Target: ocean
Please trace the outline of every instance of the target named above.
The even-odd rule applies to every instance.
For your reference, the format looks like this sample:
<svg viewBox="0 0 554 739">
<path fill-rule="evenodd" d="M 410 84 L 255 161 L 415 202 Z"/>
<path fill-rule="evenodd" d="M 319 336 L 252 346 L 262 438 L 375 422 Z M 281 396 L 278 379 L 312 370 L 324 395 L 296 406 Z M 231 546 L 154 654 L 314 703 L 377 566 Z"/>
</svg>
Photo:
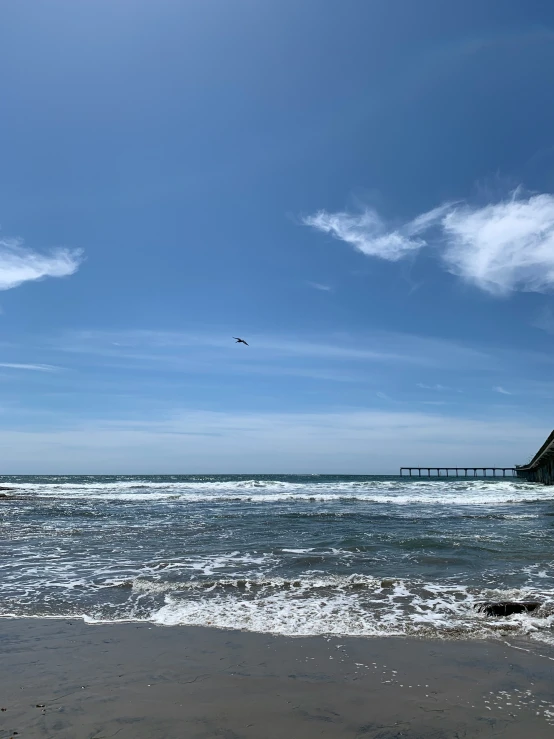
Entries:
<svg viewBox="0 0 554 739">
<path fill-rule="evenodd" d="M 443 638 L 499 638 L 525 634 L 538 641 L 554 643 L 554 489 L 511 479 L 424 479 L 367 476 L 289 475 L 177 475 L 173 476 L 95 476 L 1 477 L 0 485 L 12 487 L 14 499 L 0 501 L 0 616 L 72 618 L 94 623 L 130 621 L 166 625 L 189 624 L 289 635 L 414 635 Z M 537 599 L 544 605 L 534 613 L 493 619 L 476 612 L 475 603 L 500 599 Z"/>
</svg>

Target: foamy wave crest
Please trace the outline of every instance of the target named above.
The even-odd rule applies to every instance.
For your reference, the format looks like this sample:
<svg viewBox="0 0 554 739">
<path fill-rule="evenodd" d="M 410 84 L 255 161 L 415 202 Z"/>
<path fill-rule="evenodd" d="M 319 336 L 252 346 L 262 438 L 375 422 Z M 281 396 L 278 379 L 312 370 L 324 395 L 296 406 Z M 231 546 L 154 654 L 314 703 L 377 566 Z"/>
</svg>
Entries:
<svg viewBox="0 0 554 739">
<path fill-rule="evenodd" d="M 253 480 L 152 482 L 124 481 L 103 483 L 25 484 L 18 485 L 17 494 L 40 498 L 53 498 L 131 502 L 216 503 L 220 502 L 259 503 L 321 503 L 345 501 L 404 506 L 414 504 L 428 505 L 445 504 L 464 506 L 499 505 L 517 503 L 544 502 L 554 500 L 554 487 L 539 486 L 516 480 L 384 480 L 321 482 L 291 482 L 279 480 Z"/>
<path fill-rule="evenodd" d="M 360 575 L 347 576 L 315 577 L 299 580 L 267 579 L 218 581 L 190 583 L 179 593 L 166 592 L 164 605 L 150 615 L 148 620 L 161 625 L 194 625 L 288 635 L 308 636 L 330 634 L 345 636 L 386 636 L 415 635 L 443 638 L 481 638 L 525 634 L 539 640 L 554 643 L 554 590 L 538 592 L 531 589 L 509 590 L 476 589 L 462 586 L 389 579 L 384 580 Z M 475 606 L 483 601 L 539 599 L 543 604 L 535 613 L 516 614 L 505 618 L 490 618 L 477 611 Z"/>
</svg>

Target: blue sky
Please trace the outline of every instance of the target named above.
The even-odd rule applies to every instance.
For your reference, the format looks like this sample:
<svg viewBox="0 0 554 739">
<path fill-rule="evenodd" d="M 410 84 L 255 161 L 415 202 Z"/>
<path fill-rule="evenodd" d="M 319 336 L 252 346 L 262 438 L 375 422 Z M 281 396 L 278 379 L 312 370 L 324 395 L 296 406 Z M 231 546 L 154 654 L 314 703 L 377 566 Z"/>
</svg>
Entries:
<svg viewBox="0 0 554 739">
<path fill-rule="evenodd" d="M 0 440 L 5 473 L 310 472 L 395 473 L 401 464 L 513 465 L 533 454 L 554 425 L 554 11 L 543 2 L 506 0 L 501 3 L 392 0 L 254 0 L 190 2 L 131 0 L 52 0 L 4 4 L 0 10 L 0 76 L 2 162 L 0 170 Z M 234 345 L 231 336 L 244 336 L 251 346 Z"/>
</svg>

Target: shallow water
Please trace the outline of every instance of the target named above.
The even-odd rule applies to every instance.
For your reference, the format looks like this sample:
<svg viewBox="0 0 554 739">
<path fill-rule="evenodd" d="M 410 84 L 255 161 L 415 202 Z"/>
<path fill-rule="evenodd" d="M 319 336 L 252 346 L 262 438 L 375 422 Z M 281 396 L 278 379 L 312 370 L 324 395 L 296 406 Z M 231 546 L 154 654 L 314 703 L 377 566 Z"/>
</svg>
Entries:
<svg viewBox="0 0 554 739">
<path fill-rule="evenodd" d="M 72 477 L 0 477 L 1 485 L 14 485 L 17 499 L 0 503 L 0 615 L 37 616 L 79 616 L 91 621 L 145 620 L 161 624 L 199 624 L 287 634 L 416 634 L 447 637 L 528 634 L 541 641 L 554 641 L 554 489 L 506 478 L 469 480 L 342 476 L 234 476 Z M 474 604 L 485 599 L 532 598 L 545 603 L 537 613 L 490 620 L 475 611 Z"/>
</svg>

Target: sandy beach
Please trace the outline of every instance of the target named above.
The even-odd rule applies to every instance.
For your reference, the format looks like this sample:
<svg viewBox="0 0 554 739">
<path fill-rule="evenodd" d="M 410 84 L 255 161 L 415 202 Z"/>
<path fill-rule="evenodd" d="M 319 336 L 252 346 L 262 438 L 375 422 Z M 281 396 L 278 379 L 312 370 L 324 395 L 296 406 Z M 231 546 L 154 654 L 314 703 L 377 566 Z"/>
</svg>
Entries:
<svg viewBox="0 0 554 739">
<path fill-rule="evenodd" d="M 526 642 L 510 646 L 500 642 L 321 637 L 295 638 L 194 627 L 158 627 L 145 624 L 89 625 L 77 620 L 1 619 L 0 624 L 1 671 L 0 676 L 0 738 L 109 739 L 158 739 L 222 737 L 226 739 L 359 738 L 363 739 L 485 737 L 552 737 L 554 722 L 554 649 Z"/>
</svg>

